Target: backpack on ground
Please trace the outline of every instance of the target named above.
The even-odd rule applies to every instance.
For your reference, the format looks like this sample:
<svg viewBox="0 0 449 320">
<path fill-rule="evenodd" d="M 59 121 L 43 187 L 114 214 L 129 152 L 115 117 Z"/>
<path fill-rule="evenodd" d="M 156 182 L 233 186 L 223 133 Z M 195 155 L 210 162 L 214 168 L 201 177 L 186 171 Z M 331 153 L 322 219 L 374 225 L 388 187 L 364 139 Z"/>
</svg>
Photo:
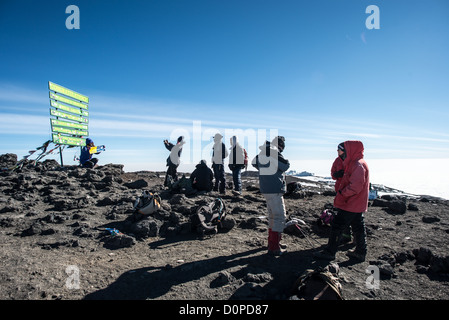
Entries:
<svg viewBox="0 0 449 320">
<path fill-rule="evenodd" d="M 334 211 L 333 213 L 332 209 L 324 209 L 321 213 L 321 214 L 318 220 L 318 224 L 321 225 L 330 226 L 332 222 L 334 217 Z"/>
<path fill-rule="evenodd" d="M 160 209 L 161 205 L 161 200 L 160 196 L 156 193 L 153 193 L 146 190 L 144 190 L 141 196 L 137 198 L 134 204 L 134 211 L 144 215 L 148 215 Z"/>
<path fill-rule="evenodd" d="M 193 188 L 191 179 L 187 178 L 184 174 L 179 180 L 173 182 L 169 188 L 170 192 L 175 193 L 182 193 L 186 195 L 192 195 L 196 193 L 197 191 Z"/>
<path fill-rule="evenodd" d="M 222 226 L 221 225 L 226 216 L 226 208 L 224 203 L 221 198 L 216 198 L 213 202 L 198 207 L 195 213 L 191 216 L 192 228 L 197 229 L 195 230 L 201 234 L 211 233 L 214 234 L 218 232 L 218 228 Z"/>
<path fill-rule="evenodd" d="M 302 190 L 302 187 L 300 183 L 298 182 L 291 182 L 287 184 L 286 189 L 286 195 L 289 195 Z"/>
<path fill-rule="evenodd" d="M 342 288 L 337 277 L 329 271 L 322 268 L 317 268 L 316 270 L 308 269 L 299 277 L 295 284 L 294 291 L 294 296 L 290 299 L 311 300 L 343 300 L 342 292 Z"/>
<path fill-rule="evenodd" d="M 334 218 L 334 217 L 337 213 L 337 209 L 335 208 L 334 208 L 332 204 L 329 203 L 324 206 L 324 210 L 321 212 L 320 216 L 317 221 L 317 224 L 320 226 L 330 226 Z"/>
</svg>

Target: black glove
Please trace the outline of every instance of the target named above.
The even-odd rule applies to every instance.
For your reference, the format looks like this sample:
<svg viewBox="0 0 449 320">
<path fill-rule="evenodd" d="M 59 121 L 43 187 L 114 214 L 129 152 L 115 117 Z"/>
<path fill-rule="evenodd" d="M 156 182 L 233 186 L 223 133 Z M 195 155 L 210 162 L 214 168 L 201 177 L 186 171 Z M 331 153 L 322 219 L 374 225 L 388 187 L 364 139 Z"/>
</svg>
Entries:
<svg viewBox="0 0 449 320">
<path fill-rule="evenodd" d="M 340 178 L 343 177 L 344 173 L 344 170 L 343 169 L 335 172 L 334 172 L 333 176 L 336 178 Z"/>
</svg>

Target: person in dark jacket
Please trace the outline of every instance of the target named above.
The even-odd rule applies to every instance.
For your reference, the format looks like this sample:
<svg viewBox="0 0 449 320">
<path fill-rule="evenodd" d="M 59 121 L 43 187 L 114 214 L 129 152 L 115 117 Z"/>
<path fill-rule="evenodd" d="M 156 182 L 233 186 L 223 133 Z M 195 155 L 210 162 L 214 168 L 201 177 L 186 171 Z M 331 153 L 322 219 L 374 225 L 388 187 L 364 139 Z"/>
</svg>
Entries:
<svg viewBox="0 0 449 320">
<path fill-rule="evenodd" d="M 268 254 L 281 255 L 283 252 L 280 241 L 282 233 L 285 227 L 286 211 L 283 196 L 286 192 L 285 173 L 290 166 L 289 161 L 284 158 L 281 154 L 285 147 L 285 138 L 281 136 L 274 138 L 272 142 L 266 141 L 264 145 L 260 147 L 260 153 L 253 159 L 252 164 L 259 172 L 259 179 L 260 191 L 266 199 L 267 204 L 269 224 L 268 237 Z"/>
<path fill-rule="evenodd" d="M 242 188 L 241 175 L 241 171 L 245 166 L 245 149 L 240 145 L 238 141 L 237 136 L 233 136 L 230 140 L 231 146 L 229 156 L 229 169 L 232 171 L 234 187 L 234 192 L 241 195 Z"/>
<path fill-rule="evenodd" d="M 336 159 L 335 159 L 331 168 L 331 176 L 334 181 L 335 179 L 335 191 L 338 192 L 340 184 L 344 174 L 344 169 L 343 164 L 345 152 L 344 146 L 344 142 L 338 145 L 337 149 L 338 155 Z"/>
<path fill-rule="evenodd" d="M 338 155 L 336 159 L 335 159 L 331 168 L 331 176 L 335 183 L 334 187 L 336 192 L 339 190 L 342 179 L 344 175 L 344 169 L 343 162 L 346 154 L 344 146 L 344 141 L 338 145 L 337 149 Z M 352 241 L 351 230 L 350 224 L 342 234 L 339 243 L 347 243 Z M 335 204 L 335 197 L 334 202 L 334 208 L 338 209 Z"/>
<path fill-rule="evenodd" d="M 215 184 L 213 190 L 218 191 L 224 195 L 226 186 L 225 187 L 226 181 L 224 167 L 224 159 L 228 156 L 228 152 L 225 145 L 222 141 L 223 136 L 218 132 L 214 137 L 214 143 L 212 157 L 212 167 L 214 174 L 215 180 Z"/>
<path fill-rule="evenodd" d="M 206 160 L 201 160 L 199 164 L 196 165 L 196 169 L 194 170 L 190 176 L 192 183 L 193 188 L 194 188 L 199 191 L 204 191 L 208 192 L 212 190 L 213 186 L 213 181 L 214 175 L 212 171 L 207 165 Z"/>
<path fill-rule="evenodd" d="M 175 145 L 169 142 L 167 141 L 169 140 L 164 140 L 164 144 L 166 148 L 170 151 L 170 155 L 167 159 L 167 167 L 168 167 L 165 179 L 164 186 L 169 186 L 169 185 L 168 181 L 170 176 L 175 183 L 178 179 L 177 174 L 177 167 L 179 166 L 180 162 L 180 157 L 182 152 L 182 148 L 185 143 L 183 135 L 177 138 L 177 144 Z"/>
<path fill-rule="evenodd" d="M 356 248 L 346 255 L 364 262 L 367 252 L 366 235 L 364 220 L 364 214 L 367 210 L 368 206 L 369 184 L 369 170 L 363 155 L 364 149 L 363 143 L 359 141 L 346 141 L 344 144 L 344 175 L 339 185 L 338 190 L 334 203 L 338 211 L 332 222 L 327 248 L 314 254 L 315 258 L 333 260 L 337 251 L 338 241 L 346 227 L 350 224 L 355 240 Z"/>
<path fill-rule="evenodd" d="M 81 150 L 80 159 L 80 163 L 82 167 L 89 168 L 94 168 L 97 166 L 98 160 L 97 158 L 93 158 L 93 156 L 90 152 L 91 147 L 92 148 L 96 146 L 91 138 L 87 138 L 86 141 L 86 146 L 84 146 Z"/>
</svg>

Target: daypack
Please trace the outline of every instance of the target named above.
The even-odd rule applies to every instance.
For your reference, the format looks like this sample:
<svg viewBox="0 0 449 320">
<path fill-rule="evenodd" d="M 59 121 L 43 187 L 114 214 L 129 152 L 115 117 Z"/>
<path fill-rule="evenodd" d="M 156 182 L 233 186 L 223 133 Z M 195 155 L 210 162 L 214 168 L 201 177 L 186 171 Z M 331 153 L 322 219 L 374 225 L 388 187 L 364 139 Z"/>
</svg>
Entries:
<svg viewBox="0 0 449 320">
<path fill-rule="evenodd" d="M 321 225 L 325 225 L 330 226 L 332 222 L 334 217 L 334 213 L 332 209 L 324 209 L 321 214 L 318 220 L 318 224 Z"/>
<path fill-rule="evenodd" d="M 301 190 L 302 188 L 301 184 L 298 182 L 291 182 L 287 184 L 286 189 L 287 190 L 286 194 L 288 194 L 288 195 Z"/>
<path fill-rule="evenodd" d="M 226 216 L 226 208 L 224 203 L 221 198 L 216 198 L 213 202 L 198 207 L 195 213 L 191 216 L 192 228 L 201 234 L 210 233 L 214 234 L 218 232 L 218 228 L 220 227 L 222 222 Z"/>
<path fill-rule="evenodd" d="M 295 297 L 293 298 L 304 300 L 343 300 L 342 293 L 342 288 L 337 277 L 330 272 L 321 268 L 314 270 L 308 269 L 299 277 L 295 284 L 294 291 Z"/>
<path fill-rule="evenodd" d="M 156 193 L 152 193 L 146 190 L 144 190 L 141 196 L 137 198 L 134 204 L 134 210 L 139 213 L 144 215 L 148 215 L 160 209 L 161 205 L 161 200 L 160 196 Z"/>
<path fill-rule="evenodd" d="M 377 199 L 378 195 L 378 194 L 377 190 L 369 190 L 369 200 L 372 200 Z"/>
<path fill-rule="evenodd" d="M 186 195 L 191 195 L 196 193 L 196 191 L 193 187 L 192 185 L 192 181 L 184 175 L 180 178 L 180 179 L 172 183 L 169 187 L 169 188 L 172 193 L 182 193 Z"/>
</svg>

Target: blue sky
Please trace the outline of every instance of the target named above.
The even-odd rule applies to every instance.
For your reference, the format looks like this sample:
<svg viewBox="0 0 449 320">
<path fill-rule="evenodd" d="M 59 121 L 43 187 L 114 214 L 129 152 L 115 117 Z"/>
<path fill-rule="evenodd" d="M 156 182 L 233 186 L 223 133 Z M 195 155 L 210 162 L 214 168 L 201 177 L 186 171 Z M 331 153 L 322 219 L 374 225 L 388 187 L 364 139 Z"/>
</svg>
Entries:
<svg viewBox="0 0 449 320">
<path fill-rule="evenodd" d="M 209 161 L 213 132 L 220 131 L 229 147 L 229 133 L 237 129 L 252 158 L 263 140 L 270 137 L 270 130 L 286 137 L 285 155 L 297 170 L 320 171 L 303 163 L 321 163 L 324 171 L 328 171 L 336 153 L 337 144 L 346 140 L 362 140 L 367 160 L 384 159 L 449 159 L 449 58 L 449 2 L 445 0 L 415 1 L 348 0 L 280 1 L 264 0 L 216 1 L 212 0 L 94 1 L 45 1 L 3 0 L 0 5 L 0 153 L 14 152 L 21 157 L 50 138 L 48 80 L 89 96 L 89 133 L 97 145 L 105 144 L 108 150 L 99 156 L 101 163 L 125 163 L 125 170 L 163 170 L 168 153 L 162 144 L 163 139 L 174 140 L 180 132 L 189 137 L 180 170 L 188 170 L 202 158 Z M 66 6 L 78 5 L 80 12 L 80 29 L 66 29 Z M 370 4 L 380 8 L 380 29 L 366 29 L 365 20 L 370 16 L 365 11 Z M 64 164 L 73 164 L 75 149 L 64 150 Z"/>
</svg>

